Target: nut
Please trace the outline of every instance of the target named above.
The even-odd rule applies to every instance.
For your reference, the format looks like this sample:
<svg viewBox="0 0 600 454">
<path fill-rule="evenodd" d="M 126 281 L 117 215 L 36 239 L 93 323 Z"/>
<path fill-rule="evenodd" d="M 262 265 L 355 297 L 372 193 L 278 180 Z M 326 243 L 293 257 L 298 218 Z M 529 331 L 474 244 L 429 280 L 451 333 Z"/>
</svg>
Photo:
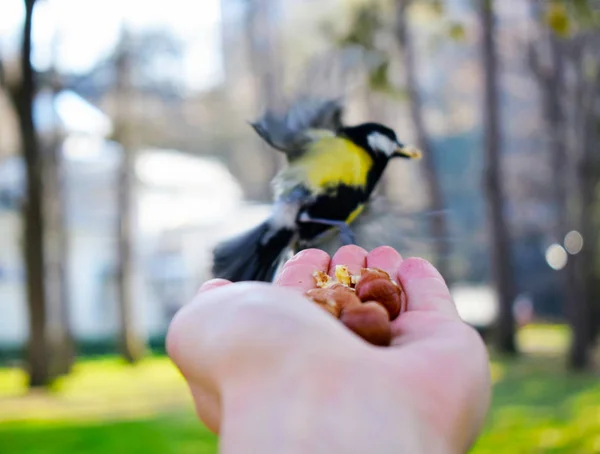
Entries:
<svg viewBox="0 0 600 454">
<path fill-rule="evenodd" d="M 312 289 L 306 292 L 306 296 L 333 315 L 337 318 L 339 318 L 342 311 L 346 308 L 353 306 L 360 306 L 361 302 L 354 290 L 342 284 L 337 283 L 325 288 L 320 288 Z"/>
<path fill-rule="evenodd" d="M 390 320 L 394 320 L 404 309 L 404 299 L 402 296 L 403 291 L 399 285 L 390 278 L 389 274 L 382 270 L 374 268 L 362 268 L 360 277 L 356 285 L 356 294 L 361 301 L 373 301 L 378 303 L 384 307 L 389 313 Z"/>
<path fill-rule="evenodd" d="M 317 288 L 324 288 L 332 284 L 332 278 L 326 273 L 320 270 L 318 270 L 313 273 L 314 280 L 315 278 L 315 283 Z"/>
<path fill-rule="evenodd" d="M 341 322 L 348 328 L 366 341 L 378 346 L 389 346 L 391 342 L 391 331 L 389 315 L 385 308 L 376 302 L 369 301 L 357 306 L 350 306 L 341 311 Z"/>
<path fill-rule="evenodd" d="M 337 265 L 335 271 L 335 277 L 338 282 L 343 284 L 349 287 L 352 285 L 352 277 L 350 272 L 347 266 L 343 265 Z"/>
<path fill-rule="evenodd" d="M 346 265 L 337 265 L 333 277 L 322 271 L 318 270 L 313 274 L 317 288 L 307 291 L 306 296 L 342 322 L 349 329 L 371 344 L 382 346 L 389 346 L 391 342 L 391 330 L 390 321 L 396 318 L 405 310 L 406 300 L 404 293 L 400 285 L 391 279 L 390 275 L 383 270 L 375 268 L 362 268 L 359 275 L 352 274 Z"/>
</svg>

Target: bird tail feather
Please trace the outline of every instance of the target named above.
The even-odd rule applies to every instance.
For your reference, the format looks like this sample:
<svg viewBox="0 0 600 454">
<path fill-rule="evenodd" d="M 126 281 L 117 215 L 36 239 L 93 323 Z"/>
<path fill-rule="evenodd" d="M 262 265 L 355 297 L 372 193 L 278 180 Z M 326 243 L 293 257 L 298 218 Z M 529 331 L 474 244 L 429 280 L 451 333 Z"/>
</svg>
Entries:
<svg viewBox="0 0 600 454">
<path fill-rule="evenodd" d="M 293 239 L 294 231 L 288 228 L 280 228 L 275 230 L 268 220 L 252 229 L 217 245 L 213 252 L 213 264 L 212 273 L 215 278 L 226 279 L 233 282 L 248 281 L 257 281 L 270 282 L 274 277 L 280 258 Z"/>
</svg>

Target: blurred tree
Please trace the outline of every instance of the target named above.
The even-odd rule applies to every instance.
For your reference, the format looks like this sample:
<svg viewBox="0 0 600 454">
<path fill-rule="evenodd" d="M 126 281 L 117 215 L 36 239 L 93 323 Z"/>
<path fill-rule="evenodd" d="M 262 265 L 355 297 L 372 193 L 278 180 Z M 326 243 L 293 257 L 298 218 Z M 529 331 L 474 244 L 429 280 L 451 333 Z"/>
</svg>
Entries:
<svg viewBox="0 0 600 454">
<path fill-rule="evenodd" d="M 386 105 L 389 98 L 400 98 L 398 91 L 392 86 L 389 75 L 390 56 L 385 54 L 377 47 L 377 37 L 387 32 L 383 18 L 386 12 L 381 3 L 374 2 L 364 5 L 360 5 L 355 8 L 351 16 L 351 22 L 347 31 L 338 37 L 335 32 L 333 24 L 325 23 L 322 26 L 327 37 L 334 42 L 341 51 L 357 46 L 366 51 L 373 58 L 377 55 L 379 60 L 372 63 L 363 62 L 366 72 L 366 83 L 361 84 L 359 89 L 365 117 L 373 121 L 387 124 L 389 120 Z M 385 172 L 373 193 L 374 198 L 388 192 L 390 174 Z"/>
<path fill-rule="evenodd" d="M 422 96 L 418 85 L 417 68 L 417 61 L 407 20 L 407 14 L 413 0 L 395 0 L 391 2 L 369 2 L 355 7 L 348 30 L 339 37 L 333 39 L 339 47 L 360 46 L 372 54 L 380 57 L 378 63 L 367 67 L 366 105 L 368 114 L 374 121 L 385 116 L 382 107 L 374 98 L 374 93 L 380 93 L 390 98 L 408 102 L 410 115 L 417 144 L 423 150 L 424 173 L 429 195 L 429 208 L 432 213 L 442 213 L 444 209 L 444 199 L 430 138 L 425 122 Z M 434 238 L 433 255 L 432 259 L 444 277 L 450 281 L 451 279 L 448 261 L 450 254 L 449 232 L 445 217 L 441 215 L 429 216 L 431 234 Z M 400 48 L 405 77 L 405 87 L 401 90 L 394 87 L 390 79 L 390 65 L 394 50 Z M 387 37 L 395 38 L 397 46 L 388 46 L 385 50 L 380 42 L 388 42 Z M 437 0 L 429 4 L 436 14 L 440 13 L 441 3 Z M 378 192 L 384 192 L 385 179 Z M 395 13 L 395 20 L 389 21 L 389 17 L 394 18 Z M 385 35 L 383 39 L 378 39 L 381 35 Z M 390 23 L 390 30 L 385 26 Z"/>
<path fill-rule="evenodd" d="M 134 115 L 130 112 L 134 101 L 132 94 L 131 83 L 133 60 L 131 42 L 131 37 L 128 31 L 124 27 L 117 50 L 116 61 L 116 86 L 118 103 L 114 120 L 114 138 L 122 147 L 121 161 L 118 172 L 117 193 L 118 212 L 117 217 L 117 275 L 118 305 L 120 321 L 119 346 L 121 354 L 126 361 L 133 363 L 141 359 L 145 354 L 145 345 L 137 330 L 137 324 L 135 318 L 133 290 L 134 278 L 133 221 L 133 186 L 135 155 L 131 128 Z"/>
<path fill-rule="evenodd" d="M 46 210 L 47 266 L 46 275 L 49 325 L 48 334 L 54 353 L 51 367 L 54 374 L 59 375 L 69 374 L 75 359 L 75 345 L 70 325 L 70 306 L 68 274 L 69 240 L 67 231 L 65 182 L 66 178 L 62 152 L 64 137 L 61 124 L 56 111 L 55 98 L 62 89 L 62 81 L 56 66 L 56 57 L 57 35 L 53 37 L 51 65 L 46 78 L 41 81 L 51 93 L 51 98 L 53 105 L 52 113 L 53 117 L 52 127 L 42 144 L 45 188 L 44 195 L 44 202 Z"/>
<path fill-rule="evenodd" d="M 75 356 L 74 343 L 69 325 L 68 298 L 66 271 L 66 235 L 62 205 L 63 192 L 61 187 L 63 180 L 61 172 L 59 148 L 62 141 L 58 134 L 58 120 L 53 107 L 55 127 L 45 135 L 40 135 L 36 129 L 34 139 L 37 147 L 40 184 L 43 189 L 40 199 L 43 223 L 40 227 L 45 265 L 42 270 L 44 283 L 43 293 L 45 312 L 43 316 L 43 333 L 39 334 L 47 348 L 46 360 L 49 378 L 69 373 Z M 10 80 L 4 73 L 2 63 L 0 60 L 0 87 L 4 87 L 13 103 L 20 122 L 23 120 L 22 116 L 27 109 L 17 108 L 23 98 L 19 94 L 21 85 Z M 36 99 L 38 92 L 49 86 L 54 94 L 59 90 L 58 75 L 54 69 L 49 70 L 49 74 L 37 73 L 32 70 L 34 81 L 32 99 Z M 23 144 L 30 143 L 21 137 Z M 38 321 L 36 325 L 41 328 L 42 322 Z M 36 345 L 42 342 L 36 337 Z M 21 73 L 26 74 L 22 67 Z M 42 347 L 34 347 L 35 350 Z"/>
<path fill-rule="evenodd" d="M 194 151 L 208 146 L 202 142 L 204 130 L 199 130 L 197 123 L 190 123 L 185 112 L 196 100 L 192 96 L 183 96 L 185 90 L 182 64 L 185 48 L 183 41 L 165 30 L 158 29 L 137 32 L 128 36 L 128 52 L 131 63 L 129 81 L 131 94 L 135 96 L 135 104 L 127 108 L 129 129 L 135 129 L 135 139 L 143 145 Z M 116 118 L 121 107 L 120 91 L 117 81 L 119 52 L 117 48 L 98 62 L 89 72 L 79 75 L 61 75 L 61 79 L 66 87 L 76 92 L 111 116 Z M 205 119 L 199 108 L 194 111 L 194 118 Z M 120 46 L 119 40 L 115 46 Z"/>
<path fill-rule="evenodd" d="M 600 175 L 598 149 L 598 104 L 600 97 L 600 25 L 597 11 L 588 0 L 579 0 L 573 3 L 553 1 L 536 10 L 541 30 L 541 38 L 534 42 L 530 54 L 531 68 L 536 75 L 542 90 L 547 128 L 553 160 L 553 182 L 557 212 L 555 239 L 559 243 L 567 242 L 567 234 L 571 231 L 578 231 L 584 239 L 581 251 L 571 256 L 562 272 L 566 298 L 565 309 L 573 333 L 569 359 L 570 368 L 581 369 L 589 366 L 591 343 L 598 329 L 600 308 L 594 289 L 598 287 L 599 274 L 595 267 L 595 253 L 597 249 L 599 225 L 594 211 L 598 204 L 596 192 Z"/>
<path fill-rule="evenodd" d="M 23 204 L 24 233 L 23 237 L 24 259 L 26 270 L 26 288 L 29 317 L 29 335 L 27 351 L 29 386 L 36 387 L 49 385 L 52 381 L 51 364 L 52 350 L 47 337 L 47 321 L 48 317 L 45 287 L 45 252 L 43 196 L 44 192 L 43 175 L 43 166 L 38 138 L 36 133 L 33 115 L 33 108 L 36 91 L 36 82 L 31 60 L 33 15 L 35 0 L 25 0 L 25 18 L 23 28 L 21 53 L 20 80 L 14 84 L 7 83 L 8 92 L 17 112 L 22 149 L 26 170 L 26 199 Z"/>
<path fill-rule="evenodd" d="M 543 114 L 546 127 L 546 136 L 551 156 L 553 198 L 556 219 L 553 231 L 553 236 L 556 243 L 561 244 L 569 229 L 569 218 L 568 214 L 569 200 L 567 170 L 569 166 L 567 143 L 567 120 L 561 97 L 566 91 L 564 76 L 565 64 L 559 36 L 564 36 L 568 27 L 566 17 L 561 14 L 562 8 L 558 5 L 550 5 L 544 17 L 546 23 L 541 20 L 544 10 L 537 5 L 533 5 L 538 7 L 536 12 L 540 23 L 539 37 L 530 44 L 529 53 L 529 61 L 530 67 L 537 79 L 540 86 Z M 573 312 L 570 308 L 571 302 L 575 297 L 581 304 L 581 296 L 576 295 L 576 279 L 571 260 L 566 267 L 558 271 L 566 297 L 565 310 L 568 316 Z"/>
<path fill-rule="evenodd" d="M 579 201 L 574 204 L 572 213 L 568 213 L 572 218 L 570 224 L 574 230 L 579 232 L 584 239 L 583 247 L 579 253 L 572 256 L 570 265 L 573 282 L 572 288 L 574 292 L 568 306 L 573 335 L 569 359 L 570 366 L 577 369 L 588 367 L 590 362 L 590 317 L 593 304 L 591 286 L 594 278 L 593 267 L 598 232 L 592 213 L 594 209 L 595 189 L 599 177 L 598 134 L 596 130 L 598 94 L 600 87 L 600 56 L 597 52 L 600 41 L 598 35 L 591 43 L 587 38 L 575 41 L 573 46 L 567 53 L 571 69 L 575 75 L 572 93 L 573 98 L 569 104 L 571 121 L 573 126 L 572 142 L 572 200 Z M 594 50 L 595 65 L 588 67 L 589 50 Z"/>
<path fill-rule="evenodd" d="M 493 9 L 494 5 L 493 0 L 478 0 L 481 32 L 481 54 L 485 83 L 485 93 L 483 110 L 485 138 L 486 164 L 484 177 L 488 211 L 489 235 L 491 243 L 491 257 L 494 282 L 499 301 L 499 315 L 496 330 L 496 345 L 501 352 L 512 354 L 517 352 L 515 341 L 515 326 L 513 312 L 513 305 L 516 295 L 516 289 L 511 256 L 511 243 L 508 225 L 505 216 L 505 198 L 502 182 L 501 157 L 502 143 L 498 86 L 498 60 L 495 39 L 496 27 Z"/>
<path fill-rule="evenodd" d="M 268 107 L 272 109 L 279 109 L 283 101 L 282 94 L 282 69 L 281 54 L 278 47 L 277 30 L 275 23 L 275 16 L 277 8 L 277 0 L 247 0 L 248 4 L 245 23 L 247 36 L 249 61 L 252 73 L 255 80 L 255 105 L 257 109 Z M 257 198 L 263 201 L 271 201 L 272 196 L 270 183 L 283 161 L 283 155 L 276 153 L 262 141 L 260 141 L 262 163 L 267 169 L 265 183 L 261 189 L 260 193 L 256 194 Z"/>
<path fill-rule="evenodd" d="M 423 152 L 423 159 L 425 171 L 425 178 L 429 189 L 430 209 L 435 212 L 441 212 L 444 208 L 443 193 L 430 139 L 426 128 L 423 111 L 423 103 L 417 81 L 417 63 L 410 32 L 406 18 L 408 9 L 412 3 L 412 0 L 396 0 L 396 35 L 401 48 L 403 64 L 406 76 L 406 87 L 409 98 L 410 113 L 417 140 L 417 144 Z M 435 263 L 441 273 L 447 280 L 451 280 L 450 271 L 448 264 L 450 253 L 449 233 L 446 222 L 446 217 L 439 216 L 431 216 L 431 232 L 435 240 Z"/>
</svg>

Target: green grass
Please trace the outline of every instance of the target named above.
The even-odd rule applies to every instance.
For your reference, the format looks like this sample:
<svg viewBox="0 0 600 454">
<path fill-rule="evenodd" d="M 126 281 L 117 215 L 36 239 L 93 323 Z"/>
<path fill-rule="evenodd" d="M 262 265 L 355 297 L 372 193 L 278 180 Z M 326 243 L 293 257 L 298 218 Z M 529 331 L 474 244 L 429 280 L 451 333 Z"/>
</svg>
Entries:
<svg viewBox="0 0 600 454">
<path fill-rule="evenodd" d="M 600 453 L 600 380 L 593 374 L 574 374 L 565 372 L 562 358 L 553 356 L 543 357 L 527 357 L 498 363 L 500 376 L 495 384 L 492 410 L 489 416 L 486 429 L 472 453 L 478 454 L 505 453 L 517 454 L 550 453 L 588 454 Z"/>
<path fill-rule="evenodd" d="M 80 453 L 98 454 L 102 453 L 121 454 L 147 454 L 152 453 L 171 454 L 201 454 L 216 453 L 217 438 L 198 423 L 191 412 L 179 412 L 148 418 L 142 418 L 133 420 L 77 423 L 78 422 L 36 423 L 4 423 L 0 429 L 0 451 L 4 454 L 20 453 L 25 454 Z"/>
<path fill-rule="evenodd" d="M 167 358 L 149 358 L 136 366 L 126 366 L 116 358 L 80 362 L 71 376 L 58 382 L 49 393 L 25 393 L 25 375 L 18 369 L 0 369 L 0 453 L 5 454 L 53 454 L 73 452 L 130 454 L 175 453 L 213 454 L 217 452 L 217 439 L 197 421 L 184 381 Z M 595 373 L 576 374 L 565 372 L 564 352 L 569 339 L 568 330 L 559 326 L 533 326 L 519 332 L 520 347 L 525 353 L 516 359 L 503 359 L 493 354 L 492 370 L 495 384 L 493 403 L 485 431 L 473 450 L 473 454 L 501 453 L 520 454 L 554 453 L 583 454 L 600 453 L 600 379 Z"/>
<path fill-rule="evenodd" d="M 187 453 L 203 454 L 216 453 L 217 438 L 199 423 L 195 416 L 186 385 L 179 373 L 168 359 L 152 357 L 134 366 L 125 365 L 119 359 L 109 358 L 78 363 L 69 377 L 59 380 L 48 393 L 26 393 L 26 376 L 20 369 L 0 369 L 0 453 L 5 454 L 50 454 L 83 452 L 91 454 L 110 453 L 118 454 Z"/>
</svg>

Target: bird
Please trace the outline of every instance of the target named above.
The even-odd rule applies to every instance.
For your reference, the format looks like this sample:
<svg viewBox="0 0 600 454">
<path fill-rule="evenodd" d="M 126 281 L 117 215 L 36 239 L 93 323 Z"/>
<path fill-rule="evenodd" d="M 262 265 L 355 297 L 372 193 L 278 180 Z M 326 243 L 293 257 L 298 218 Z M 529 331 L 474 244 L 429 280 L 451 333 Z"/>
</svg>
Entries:
<svg viewBox="0 0 600 454">
<path fill-rule="evenodd" d="M 336 230 L 343 245 L 356 243 L 351 226 L 364 209 L 390 161 L 395 158 L 418 160 L 422 154 L 418 148 L 401 142 L 393 129 L 380 123 L 366 122 L 354 125 L 345 125 L 342 120 L 344 107 L 339 99 L 308 99 L 297 101 L 285 114 L 279 114 L 268 110 L 256 121 L 250 124 L 260 138 L 273 148 L 285 154 L 287 163 L 271 181 L 274 194 L 272 208 L 268 217 L 253 228 L 217 244 L 213 251 L 212 276 L 233 282 L 250 281 L 272 282 L 285 253 L 296 252 L 315 245 Z"/>
</svg>

